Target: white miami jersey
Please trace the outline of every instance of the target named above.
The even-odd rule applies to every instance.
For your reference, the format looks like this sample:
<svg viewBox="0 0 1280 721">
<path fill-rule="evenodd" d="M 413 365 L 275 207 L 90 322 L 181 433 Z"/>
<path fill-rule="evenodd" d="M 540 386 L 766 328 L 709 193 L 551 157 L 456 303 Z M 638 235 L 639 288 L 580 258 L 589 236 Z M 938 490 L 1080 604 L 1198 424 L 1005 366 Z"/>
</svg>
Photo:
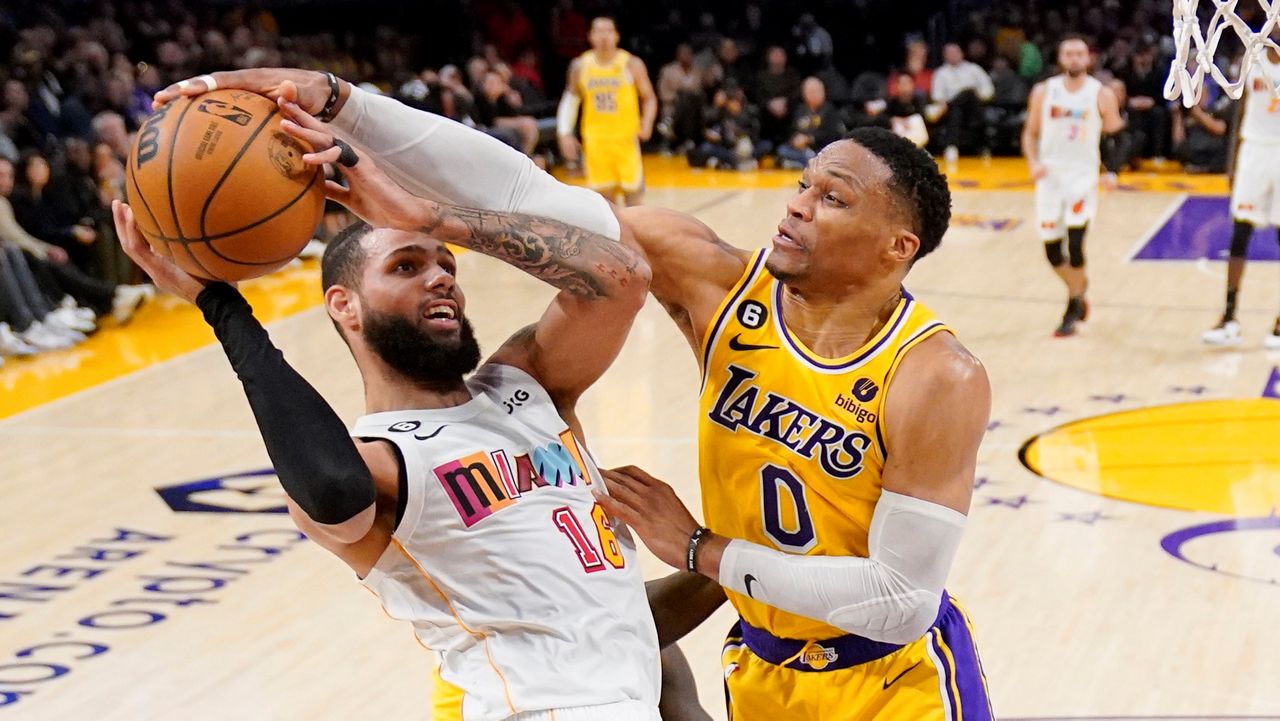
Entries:
<svg viewBox="0 0 1280 721">
<path fill-rule="evenodd" d="M 407 476 L 407 505 L 390 545 L 363 582 L 378 596 L 390 617 L 411 622 L 419 641 L 440 654 L 440 678 L 463 691 L 462 716 L 466 721 L 501 719 L 536 710 L 619 704 L 636 712 L 614 717 L 656 718 L 660 679 L 657 638 L 640 574 L 634 540 L 624 528 L 615 535 L 592 492 L 604 488 L 599 472 L 583 443 L 573 435 L 545 390 L 529 375 L 508 365 L 486 364 L 466 383 L 474 398 L 461 406 L 443 409 L 378 413 L 359 418 L 352 436 L 391 440 L 400 450 Z"/>
<path fill-rule="evenodd" d="M 1051 168 L 1058 167 L 1091 168 L 1095 173 L 1100 164 L 1100 146 L 1102 127 L 1098 97 L 1102 85 L 1095 77 L 1085 76 L 1082 86 L 1073 92 L 1067 90 L 1065 74 L 1048 78 L 1042 105 L 1039 144 L 1039 160 Z"/>
<path fill-rule="evenodd" d="M 1240 133 L 1242 139 L 1255 142 L 1280 143 L 1280 98 L 1272 91 L 1272 81 L 1280 81 L 1280 64 L 1272 62 L 1267 52 L 1263 51 L 1251 66 L 1241 124 Z"/>
</svg>

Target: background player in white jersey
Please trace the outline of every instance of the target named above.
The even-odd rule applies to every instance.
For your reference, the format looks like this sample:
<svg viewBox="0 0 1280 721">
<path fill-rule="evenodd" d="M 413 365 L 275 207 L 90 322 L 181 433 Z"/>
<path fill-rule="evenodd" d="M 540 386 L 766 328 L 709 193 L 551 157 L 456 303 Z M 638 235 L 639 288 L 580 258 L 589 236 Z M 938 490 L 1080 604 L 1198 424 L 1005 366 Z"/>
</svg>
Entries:
<svg viewBox="0 0 1280 721">
<path fill-rule="evenodd" d="M 1239 143 L 1232 176 L 1231 211 L 1233 223 L 1229 254 L 1225 308 L 1217 326 L 1203 333 L 1202 339 L 1206 344 L 1222 346 L 1237 345 L 1242 341 L 1240 326 L 1236 318 L 1237 295 L 1244 272 L 1250 240 L 1257 227 L 1277 226 L 1277 237 L 1280 241 L 1280 110 L 1280 98 L 1273 89 L 1273 83 L 1280 80 L 1280 53 L 1270 47 L 1254 60 L 1246 85 L 1246 95 L 1241 105 L 1243 116 L 1238 125 Z M 1280 349 L 1280 317 L 1277 317 L 1271 333 L 1263 340 L 1267 349 Z M 1271 37 L 1280 39 L 1280 28 Z"/>
<path fill-rule="evenodd" d="M 440 654 L 431 718 L 439 721 L 521 719 L 653 721 L 658 718 L 659 648 L 632 541 L 625 532 L 614 533 L 595 499 L 603 485 L 573 410 L 578 397 L 613 361 L 649 288 L 650 268 L 636 253 L 612 239 L 552 220 L 438 204 L 409 195 L 348 146 L 336 146 L 317 121 L 286 103 L 286 128 L 324 151 L 306 156 L 308 162 L 341 161 L 351 189 L 329 184 L 328 194 L 368 221 L 346 230 L 327 247 L 322 270 L 326 310 L 355 359 L 364 382 L 367 413 L 349 434 L 327 403 L 284 360 L 233 286 L 197 280 L 147 249 L 125 204 L 112 207 L 127 252 L 165 289 L 200 306 L 241 380 L 298 528 L 349 565 L 394 617 L 412 622 L 417 638 Z M 467 318 L 455 260 L 445 241 L 501 259 L 561 289 L 539 321 L 512 336 L 470 379 L 481 355 Z"/>
<path fill-rule="evenodd" d="M 1055 335 L 1060 337 L 1074 335 L 1077 323 L 1087 318 L 1085 254 L 1083 244 L 1088 223 L 1095 217 L 1098 202 L 1099 164 L 1104 161 L 1108 172 L 1100 179 L 1109 190 L 1116 186 L 1116 173 L 1123 163 L 1123 151 L 1115 134 L 1125 127 L 1114 92 L 1088 73 L 1090 48 L 1082 38 L 1070 37 L 1058 44 L 1058 63 L 1062 73 L 1037 84 L 1032 91 L 1022 138 L 1022 150 L 1029 163 L 1032 177 L 1036 182 L 1036 214 L 1048 261 L 1068 289 L 1068 305 Z M 1063 249 L 1064 238 L 1067 243 L 1067 254 Z"/>
</svg>

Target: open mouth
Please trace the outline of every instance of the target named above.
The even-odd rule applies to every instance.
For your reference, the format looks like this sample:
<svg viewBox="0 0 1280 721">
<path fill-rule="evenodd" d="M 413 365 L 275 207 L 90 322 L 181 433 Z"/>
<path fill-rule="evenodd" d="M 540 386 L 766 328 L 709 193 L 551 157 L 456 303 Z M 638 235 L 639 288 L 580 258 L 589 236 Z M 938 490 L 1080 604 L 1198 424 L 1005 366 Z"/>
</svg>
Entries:
<svg viewBox="0 0 1280 721">
<path fill-rule="evenodd" d="M 459 327 L 457 303 L 450 300 L 438 300 L 428 304 L 423 313 L 430 327 L 442 330 L 451 330 Z"/>
<path fill-rule="evenodd" d="M 789 233 L 783 226 L 779 226 L 773 240 L 775 246 L 792 249 L 801 250 L 804 246 Z"/>
</svg>

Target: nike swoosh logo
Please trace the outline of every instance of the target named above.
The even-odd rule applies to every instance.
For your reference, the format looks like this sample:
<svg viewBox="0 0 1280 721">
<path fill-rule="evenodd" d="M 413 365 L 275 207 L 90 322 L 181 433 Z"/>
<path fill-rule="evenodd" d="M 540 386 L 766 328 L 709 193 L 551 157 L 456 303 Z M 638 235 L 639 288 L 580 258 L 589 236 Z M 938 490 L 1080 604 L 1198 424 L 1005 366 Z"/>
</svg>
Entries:
<svg viewBox="0 0 1280 721">
<path fill-rule="evenodd" d="M 423 441 L 433 438 L 439 434 L 444 428 L 448 427 L 448 423 L 439 427 L 434 431 L 427 435 L 415 435 L 414 438 L 418 440 Z"/>
<path fill-rule="evenodd" d="M 886 690 L 893 685 L 904 676 L 915 668 L 920 665 L 921 661 L 917 661 L 917 662 L 900 673 L 891 680 L 885 679 L 883 683 L 883 688 Z"/>
<path fill-rule="evenodd" d="M 754 598 L 751 588 L 751 583 L 758 583 L 758 580 L 751 574 L 746 574 L 744 578 L 745 585 L 748 597 Z"/>
<path fill-rule="evenodd" d="M 744 343 L 740 341 L 741 333 L 730 339 L 728 346 L 733 350 L 738 351 L 749 351 L 773 349 L 777 349 L 779 346 L 769 345 L 760 345 Z"/>
</svg>

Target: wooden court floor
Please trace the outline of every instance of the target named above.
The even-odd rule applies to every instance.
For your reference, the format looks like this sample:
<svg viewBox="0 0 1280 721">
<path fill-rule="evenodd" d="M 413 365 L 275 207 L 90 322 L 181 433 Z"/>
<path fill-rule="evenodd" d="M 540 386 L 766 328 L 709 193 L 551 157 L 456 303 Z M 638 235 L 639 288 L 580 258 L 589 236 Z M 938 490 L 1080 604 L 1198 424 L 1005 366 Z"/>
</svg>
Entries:
<svg viewBox="0 0 1280 721">
<path fill-rule="evenodd" d="M 956 225 L 935 256 L 921 261 L 908 278 L 908 289 L 938 312 L 988 366 L 994 389 L 993 421 L 981 452 L 968 531 L 948 587 L 970 609 L 997 713 L 1003 718 L 1280 718 L 1280 586 L 1280 503 L 1280 354 L 1263 352 L 1260 341 L 1280 305 L 1280 271 L 1274 261 L 1249 266 L 1240 315 L 1248 341 L 1236 351 L 1206 351 L 1198 337 L 1221 310 L 1223 264 L 1204 260 L 1132 260 L 1186 199 L 1182 193 L 1135 190 L 1106 195 L 1088 242 L 1093 313 L 1080 336 L 1060 341 L 1049 337 L 1063 308 L 1062 289 L 1044 261 L 1026 188 L 956 190 Z M 281 499 L 239 385 L 217 347 L 203 346 L 109 381 L 0 419 L 0 720 L 60 721 L 425 719 L 434 659 L 356 583 L 344 565 L 300 538 L 277 509 Z M 695 509 L 696 365 L 671 323 L 652 301 L 637 323 L 622 358 L 582 403 L 588 441 L 605 464 L 638 464 L 673 483 Z M 348 420 L 361 413 L 361 391 L 354 365 L 319 308 L 273 310 L 272 336 L 293 363 Z M 785 182 L 768 187 L 683 187 L 652 190 L 648 202 L 692 211 L 736 245 L 761 247 L 784 212 Z M 459 261 L 471 317 L 486 350 L 535 317 L 552 293 L 534 281 L 474 253 Z M 723 720 L 718 648 L 731 616 L 723 611 L 684 641 L 705 707 Z M 166 319 L 139 319 L 160 336 L 199 333 L 195 315 L 174 312 Z M 314 268 L 303 268 L 263 298 L 319 291 Z M 23 394 L 24 384 L 8 384 L 2 394 Z M 646 555 L 649 576 L 665 570 Z"/>
</svg>

